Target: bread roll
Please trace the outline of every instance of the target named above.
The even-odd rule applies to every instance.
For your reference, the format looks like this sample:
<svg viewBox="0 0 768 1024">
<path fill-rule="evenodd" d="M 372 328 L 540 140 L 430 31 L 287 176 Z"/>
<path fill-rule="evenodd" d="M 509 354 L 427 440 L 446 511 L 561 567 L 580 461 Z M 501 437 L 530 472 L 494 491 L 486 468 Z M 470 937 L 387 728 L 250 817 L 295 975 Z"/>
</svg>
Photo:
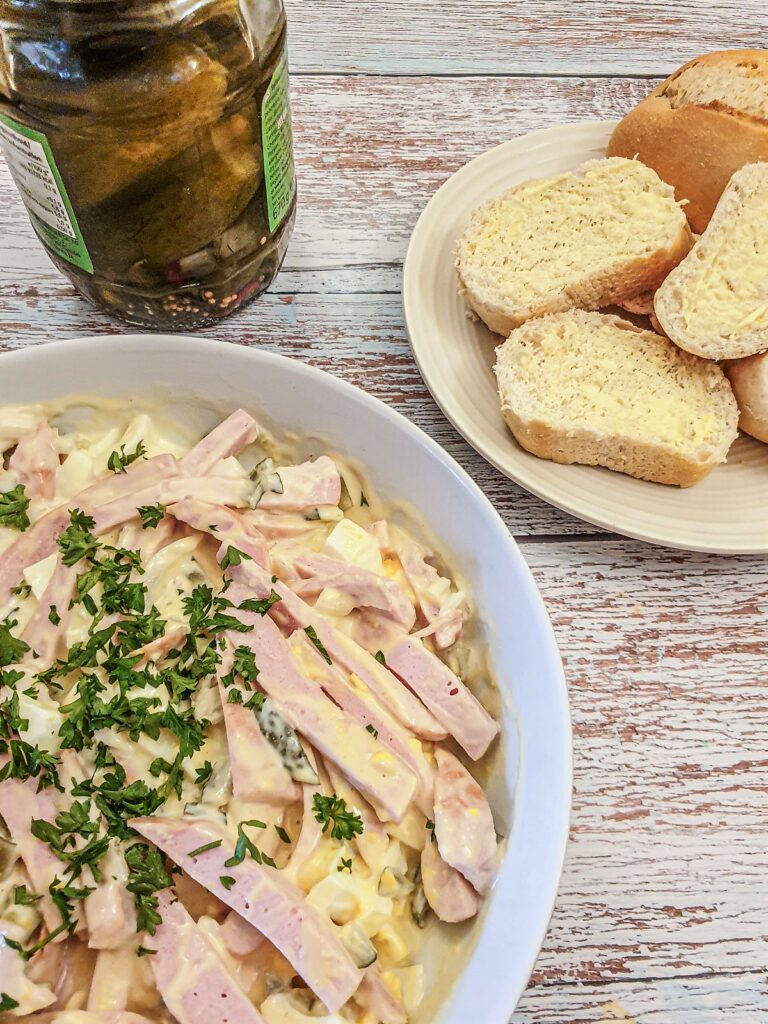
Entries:
<svg viewBox="0 0 768 1024">
<path fill-rule="evenodd" d="M 742 358 L 768 350 L 768 162 L 746 166 L 737 171 L 722 196 L 709 225 L 688 256 L 670 274 L 657 291 L 654 300 L 655 312 L 667 335 L 680 347 L 696 355 L 717 360 Z"/>
<path fill-rule="evenodd" d="M 655 173 L 638 161 L 602 159 L 588 162 L 577 171 L 520 184 L 476 209 L 458 246 L 456 262 L 461 292 L 467 303 L 493 331 L 506 335 L 516 326 L 536 316 L 576 308 L 597 309 L 654 290 L 694 243 L 685 216 L 675 201 L 672 188 L 661 181 Z"/>
<path fill-rule="evenodd" d="M 768 443 L 768 353 L 763 353 L 726 364 L 725 368 L 733 389 L 740 411 L 739 426 L 744 432 L 763 442 Z"/>
<path fill-rule="evenodd" d="M 691 61 L 673 74 L 625 117 L 614 130 L 607 152 L 609 156 L 638 157 L 674 187 L 678 200 L 687 200 L 686 213 L 693 231 L 702 232 L 707 225 L 720 197 L 733 173 L 745 164 L 768 160 L 768 50 L 732 50 L 708 54 Z"/>
<path fill-rule="evenodd" d="M 496 372 L 503 416 L 520 445 L 535 455 L 563 464 L 578 463 L 601 466 L 646 480 L 687 487 L 700 480 L 724 460 L 737 432 L 738 409 L 730 386 L 720 366 L 682 352 L 666 339 L 611 315 L 574 310 L 534 320 L 516 329 L 497 351 Z"/>
</svg>

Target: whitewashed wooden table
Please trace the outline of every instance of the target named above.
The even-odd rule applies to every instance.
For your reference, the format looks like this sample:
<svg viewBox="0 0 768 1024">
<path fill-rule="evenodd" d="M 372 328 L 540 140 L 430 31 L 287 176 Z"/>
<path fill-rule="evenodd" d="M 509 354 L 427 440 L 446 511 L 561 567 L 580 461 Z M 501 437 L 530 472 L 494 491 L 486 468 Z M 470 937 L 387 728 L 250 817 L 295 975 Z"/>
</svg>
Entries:
<svg viewBox="0 0 768 1024">
<path fill-rule="evenodd" d="M 481 460 L 444 420 L 418 375 L 405 336 L 400 297 L 401 267 L 409 234 L 428 197 L 458 166 L 498 142 L 530 130 L 569 121 L 618 116 L 680 63 L 708 49 L 767 45 L 767 0 L 421 0 L 288 0 L 301 213 L 287 263 L 271 294 L 211 333 L 228 342 L 261 346 L 320 366 L 379 396 L 424 428 L 458 459 L 496 504 L 529 561 L 554 620 L 570 686 L 575 732 L 575 796 L 572 837 L 557 910 L 528 990 L 513 1018 L 514 1024 L 627 1021 L 645 1024 L 763 1024 L 768 1018 L 768 627 L 768 563 L 755 557 L 721 558 L 671 552 L 601 533 L 521 491 Z M 0 167 L 0 349 L 125 329 L 87 305 L 51 267 L 36 241 L 4 167 Z"/>
</svg>

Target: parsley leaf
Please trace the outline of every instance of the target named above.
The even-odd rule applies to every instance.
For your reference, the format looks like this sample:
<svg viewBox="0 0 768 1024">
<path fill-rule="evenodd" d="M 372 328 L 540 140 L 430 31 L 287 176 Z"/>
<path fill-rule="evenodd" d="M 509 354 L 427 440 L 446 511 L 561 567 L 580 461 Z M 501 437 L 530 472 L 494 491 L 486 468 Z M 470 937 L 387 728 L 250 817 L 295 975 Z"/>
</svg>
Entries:
<svg viewBox="0 0 768 1024">
<path fill-rule="evenodd" d="M 341 858 L 341 863 L 337 867 L 337 872 L 348 871 L 349 874 L 352 874 L 352 858 L 347 859 Z"/>
<path fill-rule="evenodd" d="M 238 606 L 240 610 L 249 611 L 264 616 L 274 605 L 283 599 L 272 589 L 269 597 L 265 599 L 246 599 Z"/>
<path fill-rule="evenodd" d="M 354 835 L 362 834 L 365 829 L 361 818 L 355 811 L 348 811 L 345 800 L 334 795 L 326 796 L 316 793 L 313 798 L 313 811 L 316 819 L 322 826 L 323 833 L 329 830 L 333 838 L 340 840 L 351 840 Z"/>
<path fill-rule="evenodd" d="M 93 558 L 98 548 L 98 542 L 91 532 L 95 524 L 95 519 L 78 509 L 72 509 L 70 513 L 71 525 L 59 536 L 58 545 L 62 555 L 62 563 L 67 566 L 72 566 L 84 558 Z"/>
<path fill-rule="evenodd" d="M 305 628 L 305 632 L 327 664 L 332 664 L 332 659 L 318 637 L 314 627 L 309 626 Z"/>
<path fill-rule="evenodd" d="M 195 784 L 205 786 L 210 779 L 213 769 L 212 763 L 206 760 L 201 768 L 195 769 Z"/>
<path fill-rule="evenodd" d="M 30 650 L 30 646 L 22 640 L 13 636 L 10 629 L 17 624 L 15 620 L 6 620 L 0 624 L 0 667 L 18 664 L 21 660 L 24 654 Z"/>
<path fill-rule="evenodd" d="M 136 843 L 125 850 L 125 858 L 129 871 L 129 876 L 126 889 L 133 894 L 137 910 L 137 931 L 145 931 L 154 936 L 157 927 L 162 921 L 157 909 L 159 903 L 155 893 L 170 886 L 172 881 L 165 868 L 161 854 L 144 843 Z"/>
<path fill-rule="evenodd" d="M 375 653 L 375 660 L 381 664 L 381 665 L 386 666 L 386 661 L 383 652 L 380 650 Z"/>
<path fill-rule="evenodd" d="M 0 1012 L 11 1010 L 16 1008 L 20 1005 L 19 1002 L 6 993 L 0 993 Z"/>
<path fill-rule="evenodd" d="M 378 738 L 378 732 L 373 725 L 369 723 L 366 727 L 366 731 L 368 731 L 374 738 Z"/>
<path fill-rule="evenodd" d="M 60 624 L 61 618 L 57 610 L 55 605 L 50 605 L 48 616 L 49 621 L 56 626 Z"/>
<path fill-rule="evenodd" d="M 39 896 L 29 892 L 26 885 L 22 884 L 14 887 L 14 905 L 29 906 L 33 905 L 43 897 Z"/>
<path fill-rule="evenodd" d="M 225 554 L 221 562 L 221 567 L 222 571 L 226 571 L 231 566 L 236 566 L 241 564 L 243 560 L 253 560 L 251 556 L 229 544 Z"/>
<path fill-rule="evenodd" d="M 0 525 L 16 529 L 22 532 L 29 528 L 30 522 L 28 515 L 28 508 L 31 500 L 26 497 L 24 485 L 18 485 L 11 490 L 0 494 Z"/>
<path fill-rule="evenodd" d="M 110 470 L 115 473 L 125 472 L 127 467 L 139 459 L 146 457 L 146 450 L 143 441 L 139 441 L 133 453 L 126 453 L 125 449 L 125 445 L 121 445 L 120 451 L 113 451 L 109 457 L 107 465 Z"/>
<path fill-rule="evenodd" d="M 156 529 L 166 512 L 166 506 L 159 503 L 157 505 L 151 506 L 141 506 L 137 508 L 141 519 L 143 529 Z"/>
<path fill-rule="evenodd" d="M 236 885 L 236 879 L 231 876 L 220 876 L 219 880 L 223 886 L 226 890 L 230 890 L 235 883 Z"/>
</svg>

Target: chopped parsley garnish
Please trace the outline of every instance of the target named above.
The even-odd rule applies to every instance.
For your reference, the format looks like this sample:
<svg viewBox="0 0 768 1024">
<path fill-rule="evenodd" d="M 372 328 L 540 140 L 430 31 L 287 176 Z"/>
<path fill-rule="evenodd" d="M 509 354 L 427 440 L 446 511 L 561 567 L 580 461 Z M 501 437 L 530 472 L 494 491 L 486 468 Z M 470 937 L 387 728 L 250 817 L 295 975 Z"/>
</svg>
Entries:
<svg viewBox="0 0 768 1024">
<path fill-rule="evenodd" d="M 11 629 L 17 625 L 17 621 L 8 619 L 0 623 L 0 667 L 18 664 L 22 658 L 30 649 L 29 645 L 11 633 Z"/>
<path fill-rule="evenodd" d="M 134 896 L 137 908 L 138 930 L 154 935 L 157 927 L 161 922 L 161 918 L 157 910 L 158 904 L 156 893 L 171 886 L 172 881 L 165 869 L 162 855 L 156 850 L 143 843 L 136 843 L 128 848 L 125 853 L 125 858 L 129 871 L 129 877 L 126 887 Z"/>
<path fill-rule="evenodd" d="M 137 949 L 137 956 L 140 958 L 145 956 L 156 955 L 157 951 L 156 950 L 147 948 L 143 946 L 139 946 Z"/>
<path fill-rule="evenodd" d="M 374 738 L 378 738 L 378 732 L 373 725 L 369 723 L 366 727 L 366 731 L 368 731 Z"/>
<path fill-rule="evenodd" d="M 352 858 L 347 859 L 341 858 L 341 863 L 337 867 L 337 872 L 348 871 L 349 874 L 352 874 Z"/>
<path fill-rule="evenodd" d="M 61 618 L 57 610 L 55 605 L 51 605 L 49 609 L 48 618 L 51 623 L 56 626 L 60 624 Z"/>
<path fill-rule="evenodd" d="M 20 484 L 9 491 L 0 494 L 0 525 L 18 530 L 22 532 L 28 529 L 30 525 L 28 510 L 30 499 L 26 496 L 24 486 Z"/>
<path fill-rule="evenodd" d="M 282 826 L 274 825 L 275 829 L 278 835 L 282 842 L 286 844 L 290 844 L 291 840 L 286 830 Z"/>
<path fill-rule="evenodd" d="M 152 506 L 141 506 L 137 508 L 141 519 L 143 529 L 156 529 L 166 513 L 166 505 L 159 504 Z"/>
<path fill-rule="evenodd" d="M 58 544 L 62 557 L 63 564 L 69 567 L 74 565 L 82 559 L 93 556 L 96 552 L 98 547 L 98 542 L 91 532 L 95 524 L 95 519 L 78 509 L 72 509 L 70 513 L 70 525 L 59 537 Z"/>
<path fill-rule="evenodd" d="M 7 779 L 18 779 L 23 781 L 30 778 L 38 778 L 37 792 L 53 787 L 63 792 L 58 776 L 58 760 L 54 755 L 22 740 L 13 738 L 9 742 L 1 741 L 0 750 L 10 755 L 9 759 L 0 770 L 0 781 Z"/>
<path fill-rule="evenodd" d="M 242 864 L 247 853 L 259 864 L 264 863 L 264 856 L 244 831 L 245 826 L 255 827 L 262 829 L 266 829 L 266 824 L 258 820 L 242 821 L 238 826 L 238 837 L 233 856 L 229 858 L 225 861 L 225 867 L 233 867 Z"/>
<path fill-rule="evenodd" d="M 109 457 L 107 465 L 109 470 L 115 473 L 120 473 L 125 472 L 128 467 L 139 459 L 146 457 L 146 450 L 143 441 L 139 441 L 134 451 L 126 454 L 125 445 L 121 445 L 120 451 L 113 451 Z"/>
<path fill-rule="evenodd" d="M 230 890 L 235 883 L 236 885 L 236 879 L 231 876 L 220 876 L 219 879 L 222 885 L 226 890 Z"/>
<path fill-rule="evenodd" d="M 0 1012 L 12 1010 L 16 1008 L 20 1005 L 19 1002 L 6 993 L 0 993 Z"/>
<path fill-rule="evenodd" d="M 226 571 L 231 566 L 236 566 L 241 564 L 243 560 L 253 560 L 251 556 L 229 544 L 225 554 L 221 562 L 221 567 L 222 571 Z"/>
<path fill-rule="evenodd" d="M 260 615 L 265 616 L 274 605 L 283 599 L 272 589 L 269 597 L 265 599 L 246 599 L 238 606 L 240 610 L 249 611 Z"/>
<path fill-rule="evenodd" d="M 319 639 L 315 630 L 312 626 L 305 627 L 305 632 L 322 657 L 329 665 L 332 664 L 332 660 L 326 649 Z"/>
<path fill-rule="evenodd" d="M 381 665 L 386 666 L 386 661 L 383 652 L 380 650 L 375 653 L 375 660 L 381 664 Z"/>
<path fill-rule="evenodd" d="M 205 852 L 218 848 L 222 845 L 222 840 L 220 839 L 203 845 L 189 852 L 188 856 L 193 859 Z"/>
<path fill-rule="evenodd" d="M 14 905 L 28 906 L 32 906 L 43 897 L 30 893 L 25 884 L 22 884 L 14 887 Z"/>
<path fill-rule="evenodd" d="M 210 779 L 213 769 L 212 764 L 206 760 L 201 768 L 195 769 L 195 783 L 201 786 L 205 786 Z"/>
<path fill-rule="evenodd" d="M 317 793 L 313 797 L 313 811 L 316 819 L 322 826 L 323 834 L 329 830 L 332 837 L 339 840 L 350 840 L 356 835 L 363 834 L 364 826 L 361 818 L 356 812 L 348 810 L 345 800 L 335 795 L 327 796 Z"/>
</svg>

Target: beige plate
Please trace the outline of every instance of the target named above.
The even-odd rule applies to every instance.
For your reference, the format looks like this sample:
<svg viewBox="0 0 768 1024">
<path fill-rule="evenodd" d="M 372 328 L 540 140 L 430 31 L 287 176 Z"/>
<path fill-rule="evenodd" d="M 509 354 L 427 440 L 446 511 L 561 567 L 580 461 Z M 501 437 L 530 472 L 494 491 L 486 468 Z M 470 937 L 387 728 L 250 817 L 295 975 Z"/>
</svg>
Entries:
<svg viewBox="0 0 768 1024">
<path fill-rule="evenodd" d="M 586 521 L 635 538 L 674 547 L 720 553 L 768 553 L 768 447 L 741 434 L 731 451 L 727 462 L 699 484 L 686 490 L 645 482 L 599 468 L 560 465 L 534 457 L 516 443 L 502 419 L 492 368 L 495 348 L 503 340 L 480 323 L 471 321 L 458 294 L 452 252 L 475 206 L 521 181 L 569 171 L 590 158 L 603 156 L 614 122 L 585 122 L 534 132 L 505 143 L 469 163 L 446 182 L 427 205 L 414 230 L 405 264 L 404 303 L 407 327 L 416 362 L 433 396 L 455 427 L 479 453 L 515 482 L 554 505 Z"/>
</svg>

